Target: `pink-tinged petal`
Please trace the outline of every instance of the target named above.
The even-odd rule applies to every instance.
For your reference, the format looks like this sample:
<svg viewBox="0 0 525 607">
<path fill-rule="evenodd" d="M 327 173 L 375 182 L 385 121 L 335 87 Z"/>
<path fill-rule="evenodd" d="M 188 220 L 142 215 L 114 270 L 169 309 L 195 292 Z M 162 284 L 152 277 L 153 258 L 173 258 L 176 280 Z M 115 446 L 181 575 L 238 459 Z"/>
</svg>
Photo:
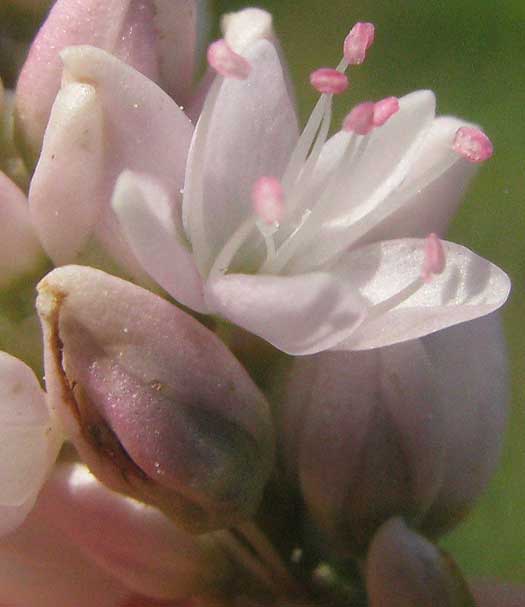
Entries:
<svg viewBox="0 0 525 607">
<path fill-rule="evenodd" d="M 14 531 L 21 526 L 33 508 L 37 498 L 37 495 L 35 494 L 19 505 L 13 506 L 6 506 L 0 505 L 0 538 Z"/>
<path fill-rule="evenodd" d="M 2 220 L 0 227 L 0 287 L 6 288 L 13 279 L 35 270 L 42 261 L 44 255 L 31 222 L 27 200 L 23 193 L 4 173 L 0 172 L 0 209 Z"/>
<path fill-rule="evenodd" d="M 421 528 L 434 535 L 446 531 L 466 514 L 474 501 L 486 487 L 498 462 L 503 440 L 509 394 L 509 382 L 505 344 L 499 314 L 493 314 L 429 335 L 421 340 L 427 359 L 432 367 L 444 402 L 450 405 L 443 409 L 447 431 L 444 437 L 446 441 L 444 471 L 441 487 L 421 524 Z"/>
<path fill-rule="evenodd" d="M 390 205 L 390 196 L 408 175 L 419 154 L 425 138 L 434 118 L 435 106 L 435 96 L 429 91 L 417 91 L 399 99 L 400 110 L 382 126 L 374 129 L 361 153 L 358 148 L 356 156 L 345 170 L 340 169 L 337 173 L 337 183 L 327 189 L 327 199 L 320 198 L 302 231 L 305 235 L 299 236 L 302 240 L 291 266 L 294 271 L 305 271 L 318 267 L 339 254 L 355 240 L 353 225 L 382 205 Z M 345 140 L 339 137 L 335 144 L 331 139 L 327 145 L 338 147 Z M 334 149 L 330 149 L 329 156 L 335 156 Z M 325 170 L 333 163 L 328 161 Z"/>
<path fill-rule="evenodd" d="M 204 18 L 203 0 L 153 0 L 155 8 L 155 16 L 154 21 L 158 34 L 157 46 L 161 86 L 179 103 L 186 104 L 189 100 L 190 91 L 198 61 L 197 45 L 199 32 L 198 30 Z"/>
<path fill-rule="evenodd" d="M 477 171 L 478 167 L 459 156 L 452 148 L 455 132 L 466 123 L 459 119 L 450 117 L 438 117 L 434 121 L 422 145 L 420 153 L 403 183 L 389 199 L 382 213 L 370 217 L 366 235 L 360 240 L 360 244 L 382 240 L 406 237 L 424 237 L 431 232 L 444 235 L 464 196 L 469 183 Z"/>
<path fill-rule="evenodd" d="M 132 593 L 119 582 L 94 563 L 76 546 L 71 543 L 57 524 L 56 518 L 40 504 L 46 500 L 48 492 L 54 492 L 54 483 L 49 481 L 43 489 L 42 496 L 25 522 L 16 532 L 4 537 L 0 543 L 0 603 L 7 606 L 39 607 L 119 607 Z"/>
<path fill-rule="evenodd" d="M 297 137 L 297 124 L 292 102 L 287 90 L 282 67 L 275 47 L 268 40 L 257 40 L 243 54 L 253 67 L 247 80 L 217 79 L 211 90 L 197 126 L 189 157 L 184 196 L 185 226 L 192 244 L 198 266 L 204 274 L 208 272 L 214 259 L 240 223 L 252 213 L 250 194 L 255 180 L 266 175 L 281 176 Z"/>
<path fill-rule="evenodd" d="M 206 313 L 207 309 L 204 300 L 202 279 L 196 268 L 191 252 L 184 240 L 184 234 L 181 224 L 177 225 L 174 219 L 169 197 L 162 185 L 147 176 L 126 171 L 118 179 L 112 201 L 112 205 L 121 226 L 134 254 L 151 277 L 179 302 L 199 312 Z"/>
<path fill-rule="evenodd" d="M 51 108 L 60 86 L 62 67 L 58 52 L 70 45 L 89 44 L 108 51 L 154 80 L 158 79 L 156 48 L 156 35 L 154 28 L 152 8 L 148 0 L 121 0 L 117 2 L 102 0 L 57 0 L 34 42 L 17 84 L 16 107 L 18 123 L 32 157 L 38 155 Z"/>
<path fill-rule="evenodd" d="M 68 435 L 91 470 L 106 484 L 116 490 L 157 506 L 183 526 L 199 531 L 228 526 L 249 515 L 256 509 L 273 463 L 273 430 L 267 402 L 246 372 L 221 341 L 198 321 L 163 299 L 137 286 L 89 267 L 67 266 L 50 272 L 40 283 L 37 304 L 44 331 L 46 386 Z"/>
<path fill-rule="evenodd" d="M 51 479 L 52 486 L 44 491 L 38 507 L 45 512 L 58 528 L 84 555 L 135 593 L 158 599 L 184 599 L 197 593 L 206 591 L 226 575 L 229 567 L 229 561 L 212 536 L 193 536 L 179 529 L 158 510 L 109 490 L 96 479 L 83 464 L 60 465 Z"/>
<path fill-rule="evenodd" d="M 0 353 L 0 506 L 24 506 L 24 502 L 33 500 L 48 475 L 57 455 L 60 444 L 59 430 L 47 407 L 45 395 L 31 369 L 21 361 L 5 353 Z"/>
<path fill-rule="evenodd" d="M 330 348 L 350 334 L 360 322 L 366 308 L 357 291 L 348 283 L 343 282 L 329 274 L 321 272 L 296 276 L 282 276 L 231 274 L 210 280 L 206 285 L 205 296 L 210 310 L 266 340 L 281 350 L 290 354 L 311 354 Z"/>
<path fill-rule="evenodd" d="M 433 371 L 418 340 L 396 346 L 363 352 L 326 352 L 310 357 L 296 357 L 288 370 L 283 399 L 280 403 L 282 438 L 289 470 L 295 472 L 301 484 L 302 492 L 313 519 L 329 538 L 331 547 L 343 554 L 362 554 L 379 525 L 394 515 L 402 515 L 415 524 L 432 503 L 441 483 L 444 457 L 446 427 L 443 406 L 433 375 Z"/>
<path fill-rule="evenodd" d="M 372 543 L 367 557 L 365 570 L 367 591 L 370 607 L 447 607 L 474 606 L 474 601 L 456 565 L 435 546 L 425 538 L 409 528 L 401 518 L 392 518 L 379 529 Z"/>
<path fill-rule="evenodd" d="M 442 273 L 434 276 L 430 282 L 424 283 L 420 276 L 424 260 L 425 240 L 406 239 L 382 242 L 359 248 L 346 254 L 333 272 L 356 288 L 369 305 L 368 315 L 363 322 L 349 338 L 337 346 L 337 349 L 359 350 L 384 346 L 423 336 L 453 325 L 483 316 L 499 308 L 507 299 L 510 289 L 510 281 L 507 275 L 496 266 L 462 246 L 443 241 L 447 266 Z"/>
<path fill-rule="evenodd" d="M 63 158 L 64 169 L 57 171 L 56 154 L 45 146 L 33 180 L 30 197 L 30 204 L 37 197 L 41 208 L 38 225 L 50 225 L 56 222 L 56 202 L 47 196 L 47 191 L 59 178 L 62 182 L 61 186 L 67 193 L 59 204 L 70 205 L 73 213 L 76 206 L 97 209 L 95 238 L 115 260 L 134 274 L 139 273 L 138 264 L 124 238 L 110 204 L 111 196 L 118 175 L 125 169 L 144 172 L 162 183 L 174 205 L 173 213 L 177 214 L 180 202 L 180 190 L 183 185 L 186 157 L 193 129 L 191 123 L 176 103 L 154 83 L 137 71 L 102 50 L 91 47 L 73 47 L 62 51 L 68 81 L 77 81 L 77 86 L 90 86 L 94 91 L 94 101 L 102 113 L 104 124 L 103 141 L 87 155 L 81 138 L 72 140 L 60 121 L 46 132 L 46 139 L 69 140 L 71 158 L 86 156 L 84 178 L 80 183 L 69 167 L 70 160 Z M 74 261 L 76 251 L 67 250 L 59 263 Z M 54 228 L 58 232 L 65 227 L 60 221 L 60 226 Z"/>
<path fill-rule="evenodd" d="M 103 118 L 100 100 L 94 87 L 86 84 L 72 83 L 60 90 L 54 103 L 43 144 L 42 153 L 30 186 L 29 200 L 32 219 L 43 246 L 55 264 L 60 265 L 76 258 L 85 246 L 102 212 L 102 201 L 100 194 L 104 169 Z"/>
</svg>

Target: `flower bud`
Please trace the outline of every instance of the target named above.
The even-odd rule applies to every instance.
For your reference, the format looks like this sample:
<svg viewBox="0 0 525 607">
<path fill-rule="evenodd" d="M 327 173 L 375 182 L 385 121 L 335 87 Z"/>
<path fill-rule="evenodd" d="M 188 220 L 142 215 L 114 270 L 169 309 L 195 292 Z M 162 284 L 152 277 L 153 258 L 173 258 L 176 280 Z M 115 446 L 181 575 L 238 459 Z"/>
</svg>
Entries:
<svg viewBox="0 0 525 607">
<path fill-rule="evenodd" d="M 370 607 L 475 607 L 475 603 L 461 575 L 453 563 L 431 543 L 408 528 L 400 518 L 393 518 L 382 525 L 372 540 L 366 562 L 366 582 Z"/>
<path fill-rule="evenodd" d="M 284 401 L 282 418 L 283 444 L 289 469 L 301 485 L 311 516 L 332 542 L 335 551 L 362 553 L 379 525 L 392 516 L 400 516 L 434 536 L 452 526 L 464 515 L 486 484 L 494 468 L 501 445 L 507 397 L 506 364 L 498 317 L 493 315 L 421 339 L 370 351 L 326 353 L 294 360 Z"/>
<path fill-rule="evenodd" d="M 53 271 L 40 282 L 37 305 L 44 331 L 46 386 L 64 424 L 66 432 L 93 473 L 111 488 L 156 506 L 185 527 L 194 531 L 203 531 L 230 525 L 252 513 L 257 507 L 273 461 L 273 431 L 267 403 L 246 372 L 217 337 L 195 320 L 164 300 L 136 286 L 91 268 L 69 266 Z"/>
<path fill-rule="evenodd" d="M 29 160 L 32 165 L 38 156 L 54 99 L 59 89 L 62 76 L 62 63 L 58 54 L 67 47 L 77 45 L 90 45 L 107 51 L 144 74 L 148 78 L 161 84 L 169 94 L 174 95 L 178 103 L 186 103 L 196 64 L 196 50 L 197 30 L 202 19 L 199 3 L 194 0 L 80 0 L 57 0 L 34 42 L 20 76 L 17 87 L 17 126 Z"/>
</svg>

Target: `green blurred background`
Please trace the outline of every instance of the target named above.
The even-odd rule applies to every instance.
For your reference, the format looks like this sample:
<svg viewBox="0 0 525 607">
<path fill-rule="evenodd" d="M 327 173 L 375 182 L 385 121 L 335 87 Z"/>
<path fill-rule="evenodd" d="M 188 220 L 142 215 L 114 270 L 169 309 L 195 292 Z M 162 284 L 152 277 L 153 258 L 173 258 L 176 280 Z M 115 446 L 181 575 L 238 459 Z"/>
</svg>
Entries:
<svg viewBox="0 0 525 607">
<path fill-rule="evenodd" d="M 303 120 L 307 117 L 316 97 L 308 84 L 308 74 L 317 67 L 336 65 L 340 58 L 342 40 L 355 21 L 372 21 L 376 26 L 376 40 L 365 65 L 351 71 L 352 89 L 336 105 L 335 125 L 339 123 L 351 105 L 364 100 L 404 94 L 418 88 L 430 88 L 437 94 L 439 114 L 457 114 L 481 125 L 492 138 L 496 155 L 482 169 L 452 227 L 450 239 L 467 245 L 504 268 L 513 278 L 513 295 L 504 313 L 512 362 L 513 406 L 502 464 L 496 477 L 471 517 L 443 542 L 467 574 L 500 576 L 506 579 L 525 582 L 525 152 L 525 0 L 494 1 L 454 0 L 330 0 L 323 2 L 311 0 L 260 0 L 257 5 L 274 13 L 275 25 L 288 58 Z M 235 10 L 248 4 L 240 0 L 216 0 L 217 12 Z"/>
<path fill-rule="evenodd" d="M 306 118 L 317 97 L 308 85 L 308 74 L 317 67 L 334 66 L 340 59 L 342 40 L 355 21 L 373 21 L 376 26 L 376 40 L 365 65 L 351 71 L 352 88 L 337 104 L 334 124 L 338 124 L 351 105 L 364 100 L 404 94 L 419 88 L 430 88 L 437 94 L 439 113 L 460 115 L 483 126 L 495 144 L 495 156 L 482 169 L 452 227 L 450 239 L 467 245 L 504 268 L 513 278 L 513 294 L 504 312 L 512 364 L 513 402 L 502 464 L 489 489 L 471 516 L 443 542 L 467 574 L 500 576 L 505 579 L 525 582 L 525 186 L 525 0 L 397 0 L 328 0 L 322 3 L 311 0 L 262 0 L 256 4 L 271 11 L 290 65 L 297 92 L 301 117 Z M 36 17 L 29 16 L 25 19 L 18 18 L 14 39 L 3 41 L 0 55 L 15 57 L 19 42 Z M 13 34 L 13 20 L 8 19 L 12 0 L 0 0 L 0 36 L 7 26 Z M 242 0 L 215 0 L 215 17 L 220 13 L 241 8 L 250 3 Z M 17 61 L 0 66 L 3 74 L 14 79 Z"/>
</svg>

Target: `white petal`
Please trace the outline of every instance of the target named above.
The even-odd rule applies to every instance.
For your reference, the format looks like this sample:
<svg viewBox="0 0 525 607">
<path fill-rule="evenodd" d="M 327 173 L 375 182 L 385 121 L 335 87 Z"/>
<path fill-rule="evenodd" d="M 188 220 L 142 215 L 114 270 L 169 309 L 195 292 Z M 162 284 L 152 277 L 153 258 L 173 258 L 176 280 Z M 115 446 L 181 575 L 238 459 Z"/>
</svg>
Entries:
<svg viewBox="0 0 525 607">
<path fill-rule="evenodd" d="M 424 237 L 431 232 L 444 235 L 452 218 L 456 212 L 470 181 L 480 166 L 468 162 L 452 149 L 452 144 L 456 130 L 468 124 L 454 117 L 440 117 L 435 119 L 425 139 L 418 157 L 402 185 L 386 202 L 380 210 L 384 213 L 372 214 L 368 223 L 368 231 L 359 244 L 405 237 Z"/>
<path fill-rule="evenodd" d="M 297 237 L 302 239 L 290 267 L 295 271 L 307 271 L 318 267 L 345 249 L 355 239 L 351 229 L 352 225 L 361 220 L 383 203 L 388 203 L 388 197 L 405 179 L 417 157 L 434 117 L 435 107 L 435 96 L 429 91 L 417 91 L 400 99 L 400 109 L 385 125 L 374 130 L 363 153 L 354 159 L 346 171 L 334 173 L 337 183 L 327 188 L 327 197 L 319 199 L 307 223 Z M 339 147 L 344 139 L 340 138 L 329 140 L 325 154 L 328 158 L 322 159 L 319 171 L 328 173 L 339 153 Z"/>
<path fill-rule="evenodd" d="M 443 273 L 432 277 L 430 283 L 424 283 L 411 295 L 406 298 L 400 297 L 400 293 L 415 283 L 419 278 L 424 258 L 424 240 L 412 239 L 402 239 L 369 245 L 347 253 L 334 271 L 354 286 L 369 303 L 368 316 L 350 338 L 338 345 L 337 349 L 359 350 L 384 346 L 420 337 L 450 326 L 488 314 L 503 305 L 510 291 L 510 281 L 507 275 L 496 266 L 464 247 L 448 242 L 443 242 L 447 262 Z"/>
<path fill-rule="evenodd" d="M 235 230 L 252 212 L 251 190 L 254 183 L 261 176 L 281 176 L 297 137 L 297 125 L 293 105 L 287 90 L 282 66 L 275 48 L 268 40 L 258 40 L 244 53 L 252 68 L 247 80 L 217 79 L 212 88 L 200 118 L 189 155 L 184 197 L 185 225 L 194 250 L 199 268 L 206 274 L 209 270 L 214 259 Z"/>
<path fill-rule="evenodd" d="M 113 208 L 117 215 L 121 226 L 135 255 L 149 274 L 171 295 L 181 303 L 197 311 L 205 313 L 207 309 L 203 297 L 203 287 L 202 280 L 195 266 L 192 254 L 183 241 L 182 226 L 176 225 L 173 215 L 169 195 L 159 182 L 144 175 L 126 171 L 118 178 L 112 201 Z"/>
<path fill-rule="evenodd" d="M 29 198 L 31 216 L 44 248 L 55 264 L 60 265 L 74 259 L 83 248 L 101 214 L 103 202 L 99 194 L 104 171 L 103 148 L 103 115 L 99 98 L 94 87 L 88 84 L 71 83 L 59 91 L 54 103 L 43 143 L 42 152 L 31 183 Z"/>
<path fill-rule="evenodd" d="M 363 303 L 354 288 L 327 273 L 313 273 L 297 276 L 281 276 L 232 274 L 210 281 L 206 286 L 205 297 L 210 309 L 227 319 L 268 341 L 281 350 L 290 354 L 312 354 L 329 348 L 345 338 L 359 323 L 364 310 Z"/>
<path fill-rule="evenodd" d="M 0 506 L 20 506 L 36 494 L 44 482 L 55 460 L 58 450 L 57 431 L 49 415 L 44 394 L 31 370 L 21 361 L 5 353 L 0 354 Z"/>
</svg>

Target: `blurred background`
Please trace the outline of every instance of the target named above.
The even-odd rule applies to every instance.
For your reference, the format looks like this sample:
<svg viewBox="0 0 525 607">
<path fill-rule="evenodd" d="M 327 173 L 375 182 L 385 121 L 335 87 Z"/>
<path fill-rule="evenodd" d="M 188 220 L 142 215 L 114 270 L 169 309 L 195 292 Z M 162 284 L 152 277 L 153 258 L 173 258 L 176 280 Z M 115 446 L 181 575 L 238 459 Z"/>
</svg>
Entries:
<svg viewBox="0 0 525 607">
<path fill-rule="evenodd" d="M 260 0 L 256 5 L 271 11 L 289 63 L 297 94 L 301 119 L 305 120 L 317 97 L 308 84 L 309 72 L 318 67 L 336 65 L 341 56 L 342 40 L 355 21 L 373 21 L 376 26 L 376 40 L 364 66 L 351 70 L 351 89 L 337 102 L 334 124 L 338 125 L 351 106 L 361 101 L 394 95 L 400 96 L 418 88 L 430 88 L 437 94 L 439 113 L 458 115 L 482 126 L 494 143 L 496 156 L 482 168 L 451 229 L 450 239 L 466 245 L 505 269 L 513 279 L 513 294 L 504 311 L 513 383 L 513 399 L 506 444 L 499 472 L 472 515 L 443 541 L 443 546 L 451 551 L 465 573 L 472 575 L 491 575 L 525 583 L 525 67 L 525 0 L 396 0 L 329 0 L 325 2 L 310 0 Z M 14 19 L 9 0 L 0 0 L 0 56 L 10 60 L 0 63 L 1 74 L 12 84 L 22 55 L 23 41 L 38 19 L 38 6 L 43 0 L 26 0 L 27 15 Z M 219 14 L 246 6 L 249 2 L 238 0 L 215 0 L 212 25 Z"/>
</svg>

